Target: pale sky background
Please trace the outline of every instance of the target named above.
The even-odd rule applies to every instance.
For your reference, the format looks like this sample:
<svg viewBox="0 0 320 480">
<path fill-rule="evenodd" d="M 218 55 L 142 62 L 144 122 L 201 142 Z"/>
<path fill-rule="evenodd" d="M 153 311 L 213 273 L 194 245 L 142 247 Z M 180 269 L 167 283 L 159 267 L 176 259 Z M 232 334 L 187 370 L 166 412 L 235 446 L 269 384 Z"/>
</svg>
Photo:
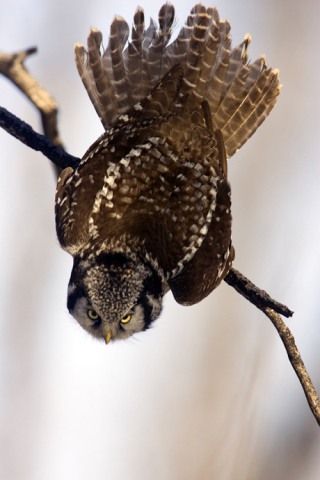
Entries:
<svg viewBox="0 0 320 480">
<path fill-rule="evenodd" d="M 199 305 L 187 308 L 177 305 L 168 294 L 162 316 L 151 330 L 128 341 L 107 346 L 91 339 L 67 313 L 66 294 L 72 260 L 59 247 L 55 234 L 53 209 L 55 181 L 47 160 L 0 130 L 1 194 L 0 261 L 0 478 L 7 480 L 104 480 L 213 480 L 318 480 L 320 476 L 319 429 L 309 410 L 301 388 L 275 331 L 268 319 L 225 284 Z M 316 1 L 215 0 L 221 16 L 230 20 L 234 44 L 238 44 L 249 31 L 252 37 L 249 55 L 253 60 L 262 53 L 267 55 L 268 64 L 278 68 L 283 86 L 278 104 L 262 127 L 230 161 L 229 172 L 233 196 L 233 240 L 236 250 L 235 266 L 274 297 L 294 310 L 296 315 L 288 322 L 316 387 L 320 390 L 319 316 L 320 232 L 320 95 L 319 28 L 320 4 Z M 73 45 L 77 42 L 85 43 L 89 27 L 96 26 L 103 31 L 106 45 L 110 22 L 114 14 L 123 15 L 130 23 L 137 4 L 132 0 L 112 2 L 93 0 L 87 2 L 54 0 L 1 0 L 0 49 L 10 51 L 37 45 L 40 52 L 28 60 L 27 66 L 56 99 L 60 107 L 59 124 L 61 135 L 69 152 L 80 157 L 101 132 L 102 128 L 77 74 L 73 57 Z M 0 77 L 0 103 L 40 131 L 41 127 L 38 113 L 6 79 Z M 175 2 L 179 27 L 183 23 L 194 1 Z M 156 18 L 161 2 L 149 1 L 146 16 Z"/>
</svg>

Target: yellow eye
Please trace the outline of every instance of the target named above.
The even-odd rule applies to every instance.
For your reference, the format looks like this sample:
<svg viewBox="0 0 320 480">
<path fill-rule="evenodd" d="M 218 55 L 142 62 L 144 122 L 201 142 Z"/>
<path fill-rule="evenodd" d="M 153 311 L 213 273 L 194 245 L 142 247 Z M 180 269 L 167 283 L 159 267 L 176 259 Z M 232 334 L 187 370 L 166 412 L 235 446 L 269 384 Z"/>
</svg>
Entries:
<svg viewBox="0 0 320 480">
<path fill-rule="evenodd" d="M 121 323 L 123 324 L 127 324 L 131 319 L 131 314 L 127 314 L 126 316 L 121 319 Z"/>
<path fill-rule="evenodd" d="M 91 320 L 95 321 L 99 319 L 99 315 L 98 314 L 95 310 L 91 309 L 88 309 L 87 311 L 87 315 Z"/>
</svg>

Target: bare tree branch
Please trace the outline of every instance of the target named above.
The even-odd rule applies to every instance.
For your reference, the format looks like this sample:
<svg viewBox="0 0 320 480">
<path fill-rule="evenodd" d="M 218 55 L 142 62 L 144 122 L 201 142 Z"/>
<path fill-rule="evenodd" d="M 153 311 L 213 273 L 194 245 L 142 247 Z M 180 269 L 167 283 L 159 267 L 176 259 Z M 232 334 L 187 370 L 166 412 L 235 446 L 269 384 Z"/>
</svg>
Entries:
<svg viewBox="0 0 320 480">
<path fill-rule="evenodd" d="M 37 52 L 37 48 L 33 47 L 22 51 L 9 54 L 4 52 L 0 52 L 0 72 L 22 91 L 31 102 L 38 110 L 41 116 L 44 135 L 38 134 L 27 124 L 3 108 L 0 111 L 0 126 L 8 132 L 30 147 L 41 152 L 54 163 L 56 176 L 59 176 L 61 170 L 69 166 L 75 167 L 78 163 L 79 159 L 67 154 L 63 147 L 58 131 L 57 120 L 58 110 L 57 103 L 32 75 L 29 73 L 24 64 L 25 60 L 31 55 Z"/>
<path fill-rule="evenodd" d="M 0 126 L 24 143 L 34 149 L 40 151 L 60 169 L 70 166 L 75 168 L 80 160 L 66 153 L 62 146 L 57 127 L 57 104 L 52 98 L 29 73 L 23 63 L 27 56 L 35 52 L 35 47 L 25 51 L 13 54 L 0 53 L 0 72 L 15 84 L 30 100 L 40 112 L 43 124 L 45 135 L 38 134 L 27 124 L 0 106 Z M 279 315 L 290 317 L 294 314 L 289 308 L 274 300 L 264 291 L 255 286 L 251 281 L 235 269 L 231 269 L 225 278 L 226 282 L 249 301 L 258 308 L 271 320 L 284 344 L 290 362 L 300 381 L 311 410 L 320 426 L 320 400 L 304 365 L 292 334 Z"/>
<path fill-rule="evenodd" d="M 289 329 L 280 316 L 280 314 L 286 317 L 291 317 L 294 313 L 287 307 L 272 299 L 265 291 L 258 288 L 248 279 L 238 271 L 232 268 L 227 275 L 224 280 L 238 292 L 259 309 L 271 320 L 277 331 L 283 343 L 288 355 L 291 364 L 301 384 L 311 410 L 319 425 L 320 425 L 320 400 L 307 371 L 295 342 L 294 337 Z"/>
<path fill-rule="evenodd" d="M 57 126 L 57 114 L 58 110 L 57 103 L 32 75 L 30 75 L 23 62 L 31 55 L 37 52 L 37 47 L 32 47 L 23 51 L 9 54 L 4 52 L 0 52 L 0 72 L 19 88 L 39 111 L 41 115 L 44 133 L 55 145 L 62 145 Z"/>
<path fill-rule="evenodd" d="M 270 308 L 276 312 L 288 318 L 292 316 L 293 312 L 286 306 L 272 299 L 267 292 L 255 286 L 252 282 L 236 269 L 232 268 L 228 273 L 224 279 L 228 284 L 234 288 L 239 293 L 252 303 L 259 309 Z"/>
<path fill-rule="evenodd" d="M 53 143 L 45 136 L 34 131 L 31 126 L 27 124 L 2 107 L 0 107 L 0 126 L 10 134 L 31 148 L 37 151 L 40 151 L 60 169 L 63 169 L 69 166 L 74 168 L 79 164 L 80 159 L 69 154 L 64 150 L 62 146 L 58 146 Z"/>
<path fill-rule="evenodd" d="M 308 402 L 311 410 L 320 427 L 320 400 L 309 375 L 306 369 L 298 349 L 296 345 L 294 337 L 290 330 L 281 318 L 279 314 L 270 308 L 260 308 L 270 319 L 275 327 L 286 349 L 290 362 L 301 384 Z"/>
</svg>

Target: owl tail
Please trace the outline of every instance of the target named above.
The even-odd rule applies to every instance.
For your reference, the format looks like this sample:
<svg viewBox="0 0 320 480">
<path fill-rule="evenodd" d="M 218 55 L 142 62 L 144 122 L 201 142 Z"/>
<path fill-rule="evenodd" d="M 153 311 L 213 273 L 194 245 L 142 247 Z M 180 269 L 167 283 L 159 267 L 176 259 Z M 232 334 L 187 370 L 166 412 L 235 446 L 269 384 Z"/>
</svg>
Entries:
<svg viewBox="0 0 320 480">
<path fill-rule="evenodd" d="M 143 9 L 138 8 L 134 16 L 131 37 L 129 41 L 129 26 L 122 17 L 116 17 L 111 24 L 109 42 L 106 49 L 102 49 L 102 35 L 99 30 L 91 29 L 88 38 L 88 50 L 82 45 L 75 46 L 75 55 L 78 71 L 91 100 L 105 128 L 116 122 L 117 118 L 145 96 L 175 64 L 180 64 L 184 72 L 182 93 L 192 92 L 201 101 L 206 99 L 211 109 L 213 129 L 221 129 L 228 157 L 234 154 L 247 140 L 269 114 L 276 102 L 280 89 L 278 72 L 267 67 L 263 56 L 252 63 L 247 60 L 247 49 L 250 42 L 249 34 L 236 48 L 231 48 L 230 27 L 229 22 L 220 20 L 216 8 L 207 8 L 200 4 L 195 5 L 175 40 L 170 43 L 175 14 L 173 5 L 166 3 L 160 9 L 158 19 L 159 27 L 151 19 L 149 28 L 145 28 Z"/>
</svg>

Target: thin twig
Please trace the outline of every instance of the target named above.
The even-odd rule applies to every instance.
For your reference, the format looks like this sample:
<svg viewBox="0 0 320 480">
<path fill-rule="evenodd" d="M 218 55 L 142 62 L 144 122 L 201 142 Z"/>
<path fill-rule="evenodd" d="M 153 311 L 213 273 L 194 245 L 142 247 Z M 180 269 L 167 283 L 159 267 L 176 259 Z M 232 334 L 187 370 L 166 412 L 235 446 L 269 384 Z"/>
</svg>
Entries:
<svg viewBox="0 0 320 480">
<path fill-rule="evenodd" d="M 320 400 L 307 371 L 295 342 L 295 340 L 290 330 L 279 315 L 280 314 L 287 317 L 291 317 L 294 313 L 285 306 L 274 300 L 264 291 L 260 289 L 236 269 L 232 268 L 225 278 L 225 281 L 244 297 L 258 308 L 271 320 L 277 331 L 283 343 L 288 355 L 291 364 L 301 384 L 311 410 L 319 425 L 320 425 Z"/>
<path fill-rule="evenodd" d="M 279 314 L 270 308 L 264 308 L 262 310 L 272 322 L 276 329 L 285 347 L 291 364 L 298 377 L 303 389 L 310 408 L 320 427 L 320 400 L 309 375 L 306 369 L 298 349 L 296 345 L 294 337 L 290 330 L 281 318 Z"/>
</svg>

